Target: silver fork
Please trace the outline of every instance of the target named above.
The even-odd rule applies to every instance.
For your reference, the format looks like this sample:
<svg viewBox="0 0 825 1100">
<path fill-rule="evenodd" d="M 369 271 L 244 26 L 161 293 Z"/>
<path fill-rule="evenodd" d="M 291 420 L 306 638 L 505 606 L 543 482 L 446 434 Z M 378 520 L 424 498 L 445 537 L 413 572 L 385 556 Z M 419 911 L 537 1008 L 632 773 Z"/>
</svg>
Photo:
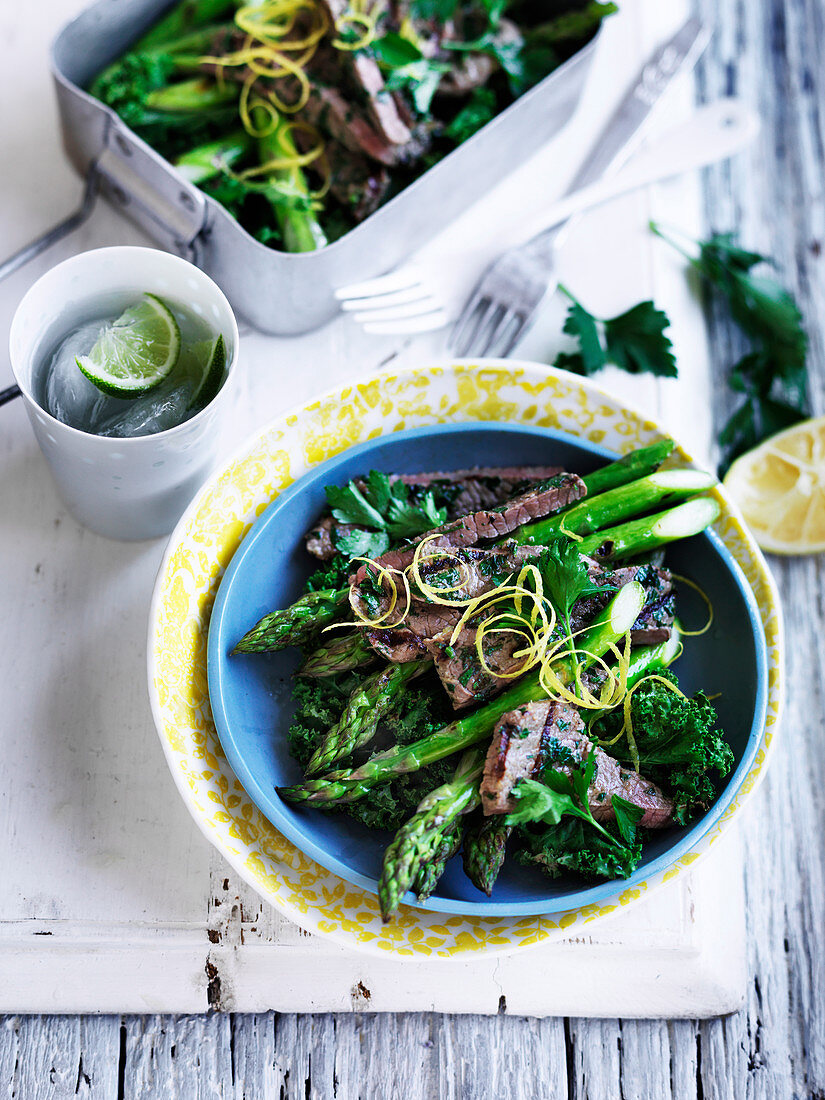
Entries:
<svg viewBox="0 0 825 1100">
<path fill-rule="evenodd" d="M 562 225 L 571 217 L 591 209 L 618 196 L 662 180 L 696 170 L 735 155 L 752 142 L 759 129 L 759 119 L 752 110 L 734 98 L 724 98 L 696 109 L 691 116 L 655 137 L 619 171 L 554 202 L 550 208 L 532 217 L 515 232 L 519 241 L 533 240 L 536 234 Z M 337 292 L 342 307 L 367 333 L 377 335 L 406 335 L 434 331 L 447 326 L 458 312 L 474 282 L 468 272 L 482 266 L 489 249 L 477 241 L 480 252 L 476 261 L 472 257 L 458 269 L 433 257 L 416 259 L 382 276 L 340 288 Z"/>
<path fill-rule="evenodd" d="M 550 289 L 559 245 L 582 215 L 577 215 L 521 245 L 506 251 L 487 269 L 467 301 L 452 331 L 448 347 L 459 356 L 507 355 L 532 323 L 538 306 Z M 640 132 L 652 109 L 676 75 L 692 67 L 707 42 L 707 32 L 698 19 L 690 18 L 672 38 L 655 52 L 643 67 L 637 79 L 597 138 L 567 191 L 568 195 L 588 187 L 627 159 L 640 137 Z"/>
</svg>

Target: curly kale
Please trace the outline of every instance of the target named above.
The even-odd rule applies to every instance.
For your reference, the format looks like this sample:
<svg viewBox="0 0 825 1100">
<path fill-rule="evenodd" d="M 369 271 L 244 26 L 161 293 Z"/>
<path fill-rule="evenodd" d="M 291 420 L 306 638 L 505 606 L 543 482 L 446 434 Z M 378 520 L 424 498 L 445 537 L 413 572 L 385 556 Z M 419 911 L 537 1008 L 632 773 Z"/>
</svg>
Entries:
<svg viewBox="0 0 825 1100">
<path fill-rule="evenodd" d="M 557 877 L 567 871 L 575 872 L 587 878 L 628 878 L 643 858 L 641 840 L 634 838 L 632 842 L 612 844 L 584 820 L 565 817 L 559 824 L 543 830 L 519 830 L 520 847 L 515 851 L 515 858 L 524 865 L 539 865 L 550 877 Z"/>
<path fill-rule="evenodd" d="M 641 684 L 632 695 L 631 716 L 641 772 L 666 790 L 675 800 L 674 820 L 679 824 L 687 824 L 711 803 L 717 792 L 714 774 L 721 778 L 728 774 L 734 762 L 733 751 L 718 728 L 716 711 L 702 691 L 689 699 L 677 694 L 654 679 Z M 623 716 L 619 709 L 594 723 L 592 733 L 601 740 L 609 741 L 621 731 Z M 609 751 L 620 759 L 630 760 L 626 741 L 622 737 Z M 675 675 L 667 670 L 658 674 L 678 685 Z"/>
<path fill-rule="evenodd" d="M 340 589 L 347 586 L 349 576 L 353 570 L 351 560 L 348 555 L 336 552 L 332 559 L 326 562 L 312 573 L 305 583 L 305 591 L 309 592 L 330 589 Z"/>
<path fill-rule="evenodd" d="M 588 803 L 588 790 L 595 776 L 597 766 L 594 749 L 586 760 L 565 764 L 561 771 L 555 759 L 545 767 L 541 780 L 520 780 L 511 792 L 517 800 L 516 809 L 506 817 L 507 824 L 517 827 L 518 857 L 522 863 L 536 863 L 554 878 L 565 870 L 575 871 L 586 877 L 627 878 L 639 864 L 642 853 L 637 827 L 644 810 L 616 795 L 611 796 L 616 821 L 604 825 L 596 821 Z"/>
<path fill-rule="evenodd" d="M 355 670 L 320 680 L 296 680 L 294 691 L 297 708 L 288 733 L 290 753 L 304 767 L 326 731 L 339 719 L 349 695 L 373 670 Z M 372 829 L 396 830 L 410 817 L 425 794 L 448 780 L 454 771 L 454 762 L 448 759 L 408 775 L 401 775 L 385 786 L 375 788 L 368 798 L 329 811 L 347 813 Z M 378 740 L 370 745 L 370 752 L 395 744 L 406 744 L 440 729 L 450 717 L 448 702 L 426 677 L 421 680 L 422 686 L 408 691 L 398 701 L 396 709 L 388 714 L 382 723 Z"/>
</svg>

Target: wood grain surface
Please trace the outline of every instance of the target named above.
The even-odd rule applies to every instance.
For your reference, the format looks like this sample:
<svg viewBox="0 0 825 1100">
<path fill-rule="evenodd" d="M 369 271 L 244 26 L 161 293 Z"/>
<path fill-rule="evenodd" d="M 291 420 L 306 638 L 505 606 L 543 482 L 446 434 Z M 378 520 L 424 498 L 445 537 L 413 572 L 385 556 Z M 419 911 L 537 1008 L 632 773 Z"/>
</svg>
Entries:
<svg viewBox="0 0 825 1100">
<path fill-rule="evenodd" d="M 783 744 L 744 821 L 750 984 L 745 1008 L 733 1016 L 699 1023 L 457 1016 L 357 1014 L 314 1016 L 216 1014 L 184 1017 L 7 1017 L 0 1021 L 0 1097 L 169 1098 L 329 1098 L 469 1100 L 482 1097 L 594 1100 L 804 1100 L 825 1097 L 825 883 L 822 836 L 825 823 L 825 753 L 823 749 L 823 560 L 771 561 L 783 593 L 789 644 L 788 695 Z M 703 16 L 717 30 L 699 75 L 703 98 L 736 93 L 758 107 L 764 128 L 758 147 L 729 167 L 711 170 L 705 179 L 708 226 L 739 229 L 746 244 L 773 255 L 803 306 L 811 338 L 811 396 L 815 412 L 822 415 L 825 368 L 825 152 L 825 10 L 821 0 L 698 0 Z M 737 335 L 711 310 L 716 419 L 721 424 L 730 400 L 724 384 L 725 370 L 742 351 Z"/>
</svg>

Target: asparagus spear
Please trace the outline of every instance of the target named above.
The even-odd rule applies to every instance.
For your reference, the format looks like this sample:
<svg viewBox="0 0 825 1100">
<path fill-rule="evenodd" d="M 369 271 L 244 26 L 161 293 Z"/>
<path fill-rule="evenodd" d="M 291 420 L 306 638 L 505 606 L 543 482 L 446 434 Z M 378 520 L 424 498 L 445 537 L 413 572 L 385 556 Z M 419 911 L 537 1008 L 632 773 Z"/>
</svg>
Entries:
<svg viewBox="0 0 825 1100">
<path fill-rule="evenodd" d="M 278 650 L 294 644 L 301 644 L 309 640 L 317 630 L 335 619 L 341 606 L 347 597 L 347 590 L 325 589 L 307 594 L 286 609 L 268 614 L 255 625 L 237 644 L 233 652 L 254 652 Z"/>
<path fill-rule="evenodd" d="M 513 827 L 506 824 L 506 815 L 496 815 L 482 819 L 466 830 L 463 849 L 463 861 L 464 871 L 472 883 L 489 897 L 505 859 L 507 842 Z"/>
<path fill-rule="evenodd" d="M 219 174 L 224 167 L 230 166 L 240 159 L 250 148 L 252 139 L 244 131 L 236 131 L 219 140 L 200 145 L 177 157 L 174 162 L 175 166 L 184 178 L 196 185 L 203 183 Z"/>
<path fill-rule="evenodd" d="M 158 47 L 167 46 L 173 40 L 196 29 L 230 15 L 236 7 L 234 0 L 181 0 L 146 32 L 131 48 L 130 52 L 145 52 Z"/>
<path fill-rule="evenodd" d="M 229 85 L 222 86 L 211 80 L 199 77 L 175 83 L 148 93 L 143 102 L 147 109 L 165 113 L 195 114 L 224 106 L 238 99 L 237 89 Z"/>
<path fill-rule="evenodd" d="M 710 497 L 698 497 L 668 510 L 649 517 L 631 521 L 613 528 L 604 529 L 587 537 L 577 544 L 580 553 L 587 556 L 601 550 L 599 557 L 605 559 L 616 559 L 646 553 L 670 542 L 697 534 L 716 520 L 721 512 L 717 501 Z"/>
<path fill-rule="evenodd" d="M 588 488 L 588 495 L 605 493 L 654 472 L 674 447 L 672 441 L 666 440 L 649 447 L 640 449 L 586 476 L 585 481 Z M 272 644 L 255 645 L 257 650 L 280 649 L 292 644 L 300 644 L 307 638 L 305 633 L 291 638 L 288 629 L 279 629 L 272 632 Z M 544 521 L 538 521 L 520 529 L 515 536 L 520 543 L 529 543 L 536 529 L 540 528 Z M 267 619 L 276 622 L 281 615 L 287 625 L 291 610 L 303 602 L 299 600 L 297 604 L 282 611 L 273 612 Z M 343 604 L 349 593 L 347 588 L 331 592 L 339 597 L 339 603 Z M 247 635 L 236 647 L 236 651 L 247 651 L 245 644 Z M 562 511 L 552 518 L 557 520 L 566 512 Z M 329 619 L 324 619 L 318 626 L 326 625 Z M 249 634 L 258 630 L 259 624 Z"/>
<path fill-rule="evenodd" d="M 496 699 L 424 738 L 403 746 L 397 746 L 374 756 L 358 768 L 341 770 L 297 786 L 279 789 L 281 796 L 290 801 L 328 805 L 355 801 L 365 796 L 372 787 L 391 780 L 396 775 L 412 772 L 474 745 L 486 738 L 501 715 L 518 706 L 543 697 L 537 669 L 521 679 Z M 635 581 L 622 587 L 581 638 L 580 647 L 589 654 L 578 666 L 583 669 L 604 653 L 630 630 L 644 606 L 645 590 Z M 558 673 L 563 682 L 570 683 L 575 679 L 575 664 L 570 660 L 558 666 Z"/>
<path fill-rule="evenodd" d="M 659 504 L 672 502 L 712 488 L 716 481 L 712 474 L 691 470 L 673 470 L 658 472 L 605 492 L 593 496 L 589 495 L 566 511 L 528 525 L 516 531 L 511 538 L 518 544 L 539 545 L 564 533 L 587 534 L 650 510 Z"/>
<path fill-rule="evenodd" d="M 304 677 L 315 678 L 323 678 L 356 668 L 367 666 L 377 660 L 377 654 L 360 631 L 351 634 L 337 637 L 314 650 L 305 660 L 297 674 Z"/>
<path fill-rule="evenodd" d="M 283 238 L 285 250 L 292 253 L 313 251 L 326 245 L 327 239 L 310 206 L 310 191 L 304 172 L 299 166 L 273 169 L 270 178 L 275 185 L 264 193 L 272 208 Z M 273 130 L 259 139 L 259 151 L 262 164 L 276 160 L 297 157 L 297 150 L 289 123 L 284 118 L 279 118 Z M 253 110 L 253 122 L 257 127 L 262 111 L 260 107 Z M 270 117 L 268 112 L 264 112 L 266 122 Z"/>
<path fill-rule="evenodd" d="M 674 444 L 672 440 L 666 439 L 643 448 L 639 448 L 587 475 L 583 478 L 590 496 L 608 491 L 653 473 L 657 470 L 673 450 Z"/>
<path fill-rule="evenodd" d="M 421 865 L 411 888 L 417 896 L 419 901 L 424 901 L 431 895 L 443 874 L 447 863 L 461 848 L 464 832 L 463 818 L 460 817 L 449 825 L 445 827 L 441 843 L 427 862 Z"/>
<path fill-rule="evenodd" d="M 507 842 L 513 827 L 506 825 L 506 815 L 494 815 L 481 820 L 465 830 L 463 853 L 463 863 L 465 872 L 473 884 L 489 896 L 505 859 Z M 631 652 L 627 677 L 627 688 L 631 687 L 654 669 L 666 667 L 675 659 L 679 649 L 679 628 L 675 623 L 670 638 L 665 642 L 655 646 L 639 647 Z"/>
<path fill-rule="evenodd" d="M 432 661 L 425 660 L 398 664 L 389 664 L 369 677 L 350 695 L 338 723 L 329 730 L 313 754 L 306 768 L 306 774 L 311 775 L 326 771 L 336 762 L 371 741 L 383 716 L 390 710 L 409 682 L 432 667 Z"/>
<path fill-rule="evenodd" d="M 452 780 L 433 791 L 422 800 L 413 816 L 398 831 L 385 853 L 378 891 L 382 915 L 386 923 L 397 910 L 402 897 L 416 880 L 422 868 L 442 855 L 455 826 L 455 820 L 462 813 L 478 804 L 479 800 L 478 786 L 484 763 L 484 750 L 476 748 L 468 751 L 462 756 Z"/>
</svg>

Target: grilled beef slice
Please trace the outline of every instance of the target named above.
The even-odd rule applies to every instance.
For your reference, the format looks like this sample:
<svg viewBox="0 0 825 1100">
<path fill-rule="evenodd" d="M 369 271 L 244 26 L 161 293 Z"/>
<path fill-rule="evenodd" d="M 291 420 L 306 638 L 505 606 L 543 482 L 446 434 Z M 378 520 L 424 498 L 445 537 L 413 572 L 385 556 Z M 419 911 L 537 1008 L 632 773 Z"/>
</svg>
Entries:
<svg viewBox="0 0 825 1100">
<path fill-rule="evenodd" d="M 513 656 L 524 648 L 525 640 L 517 635 L 487 635 L 484 642 L 485 661 L 493 673 L 489 672 L 480 665 L 476 646 L 477 626 L 465 626 L 454 642 L 449 643 L 454 623 L 449 631 L 434 636 L 423 645 L 433 659 L 437 673 L 455 709 L 459 710 L 469 705 L 490 699 L 513 682 L 513 678 L 503 675 L 522 667 L 525 658 Z"/>
<path fill-rule="evenodd" d="M 576 710 L 561 703 L 547 701 L 529 703 L 505 714 L 496 725 L 487 754 L 481 786 L 482 808 L 485 816 L 508 813 L 515 809 L 517 804 L 511 793 L 514 786 L 520 779 L 539 777 L 547 760 L 551 741 L 562 736 L 573 726 L 584 727 Z"/>
<path fill-rule="evenodd" d="M 577 709 L 562 703 L 548 700 L 523 706 L 504 715 L 496 725 L 487 755 L 481 786 L 482 805 L 485 815 L 510 812 L 517 805 L 511 790 L 520 779 L 537 776 L 544 767 L 558 759 L 557 770 L 566 771 L 563 759 L 572 757 L 577 763 L 586 759 L 593 748 Z M 596 773 L 588 791 L 588 805 L 594 818 L 602 824 L 615 819 L 611 796 L 615 794 L 645 811 L 639 823 L 646 828 L 660 828 L 670 824 L 674 804 L 656 785 L 629 769 L 600 748 L 596 747 Z"/>
<path fill-rule="evenodd" d="M 576 474 L 562 473 L 532 487 L 518 496 L 512 498 L 496 508 L 473 512 L 417 537 L 414 542 L 419 542 L 425 538 L 430 539 L 427 546 L 435 548 L 446 546 L 455 547 L 476 545 L 480 541 L 500 539 L 523 525 L 556 513 L 586 495 L 587 490 L 583 481 Z"/>
<path fill-rule="evenodd" d="M 413 496 L 431 489 L 437 492 L 439 501 L 447 500 L 447 521 L 454 520 L 468 513 L 496 507 L 538 482 L 546 480 L 560 473 L 560 467 L 522 466 L 521 467 L 479 468 L 449 472 L 436 471 L 401 476 L 400 480 L 411 488 Z M 306 549 L 321 560 L 330 560 L 335 552 L 333 529 L 345 535 L 355 529 L 354 525 L 341 524 L 329 515 L 319 520 L 307 534 Z M 363 489 L 364 483 L 356 478 L 356 485 Z M 400 479 L 396 474 L 390 477 L 391 483 Z"/>
</svg>

